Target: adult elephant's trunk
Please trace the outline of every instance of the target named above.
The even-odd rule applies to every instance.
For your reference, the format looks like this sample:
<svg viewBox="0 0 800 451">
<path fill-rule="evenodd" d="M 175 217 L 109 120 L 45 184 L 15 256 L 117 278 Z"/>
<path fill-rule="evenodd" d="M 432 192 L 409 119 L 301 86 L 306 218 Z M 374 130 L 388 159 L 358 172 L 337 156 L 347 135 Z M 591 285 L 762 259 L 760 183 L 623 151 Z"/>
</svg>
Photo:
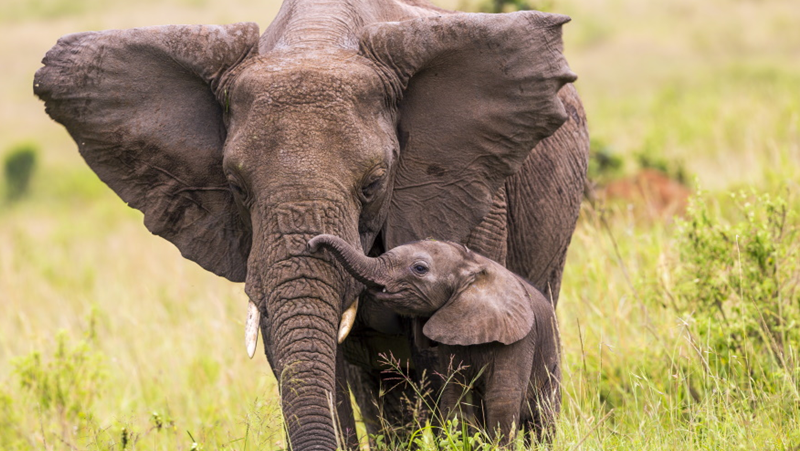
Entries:
<svg viewBox="0 0 800 451">
<path fill-rule="evenodd" d="M 311 252 L 315 252 L 322 246 L 327 247 L 342 265 L 354 278 L 368 286 L 385 285 L 388 274 L 388 270 L 386 257 L 370 258 L 361 253 L 339 237 L 331 235 L 320 235 L 309 240 L 308 247 Z"/>
<path fill-rule="evenodd" d="M 330 450 L 341 448 L 340 442 L 345 439 L 334 427 L 348 423 L 348 418 L 338 418 L 342 411 L 337 405 L 344 403 L 349 406 L 349 397 L 342 383 L 343 367 L 339 372 L 340 381 L 337 385 L 337 332 L 343 307 L 356 297 L 358 286 L 331 258 L 319 258 L 308 253 L 306 243 L 310 237 L 323 232 L 343 234 L 355 243 L 359 239 L 354 227 L 347 227 L 348 212 L 340 205 L 325 205 L 326 200 L 270 205 L 266 216 L 253 215 L 254 240 L 248 267 L 247 293 L 265 317 L 261 321 L 267 356 L 279 384 L 284 418 L 292 450 Z M 335 207 L 341 222 L 328 223 L 317 219 L 334 216 L 318 214 Z"/>
</svg>

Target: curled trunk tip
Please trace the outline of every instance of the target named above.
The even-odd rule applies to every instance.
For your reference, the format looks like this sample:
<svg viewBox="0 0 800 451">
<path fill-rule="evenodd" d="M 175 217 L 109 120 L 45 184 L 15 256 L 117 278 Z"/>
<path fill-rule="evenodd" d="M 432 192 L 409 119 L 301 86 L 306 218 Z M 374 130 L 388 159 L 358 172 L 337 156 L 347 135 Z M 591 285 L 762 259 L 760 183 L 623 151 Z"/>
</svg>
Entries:
<svg viewBox="0 0 800 451">
<path fill-rule="evenodd" d="M 312 238 L 308 243 L 308 250 L 313 253 L 319 252 L 321 245 L 329 250 L 342 265 L 345 270 L 358 281 L 368 286 L 385 285 L 386 271 L 381 257 L 375 258 L 371 258 L 364 255 L 361 251 L 337 236 L 323 234 Z"/>
<path fill-rule="evenodd" d="M 311 253 L 315 253 L 319 251 L 319 247 L 324 244 L 330 246 L 338 238 L 332 235 L 326 234 L 322 234 L 312 238 L 307 244 L 307 248 Z"/>
</svg>

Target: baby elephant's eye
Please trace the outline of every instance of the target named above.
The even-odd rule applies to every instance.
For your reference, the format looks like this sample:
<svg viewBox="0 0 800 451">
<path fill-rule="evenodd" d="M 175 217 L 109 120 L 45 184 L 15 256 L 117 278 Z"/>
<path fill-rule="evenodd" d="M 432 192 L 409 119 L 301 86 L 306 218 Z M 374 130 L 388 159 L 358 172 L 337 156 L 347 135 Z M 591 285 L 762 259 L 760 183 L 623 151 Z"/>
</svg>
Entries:
<svg viewBox="0 0 800 451">
<path fill-rule="evenodd" d="M 429 269 L 427 263 L 423 262 L 415 262 L 411 267 L 412 272 L 416 274 L 417 275 L 422 276 L 428 273 Z"/>
</svg>

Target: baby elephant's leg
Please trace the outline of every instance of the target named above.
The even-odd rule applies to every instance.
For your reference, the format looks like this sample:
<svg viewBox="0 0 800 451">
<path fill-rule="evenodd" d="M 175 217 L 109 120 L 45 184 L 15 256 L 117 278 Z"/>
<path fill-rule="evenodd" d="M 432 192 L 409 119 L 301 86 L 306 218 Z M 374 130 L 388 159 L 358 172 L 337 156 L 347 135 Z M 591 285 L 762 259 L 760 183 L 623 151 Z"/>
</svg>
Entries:
<svg viewBox="0 0 800 451">
<path fill-rule="evenodd" d="M 468 381 L 467 374 L 456 374 L 450 375 L 447 381 L 442 388 L 441 397 L 439 402 L 440 418 L 442 422 L 457 416 L 460 421 L 465 421 L 471 424 L 476 421 L 474 409 L 470 401 L 473 396 L 475 396 L 476 387 L 472 388 L 472 391 L 468 391 L 468 387 L 472 387 L 472 381 Z"/>
<path fill-rule="evenodd" d="M 451 418 L 457 415 L 462 418 L 460 402 L 462 395 L 462 390 L 458 383 L 453 379 L 443 387 L 439 405 L 441 417 L 443 421 Z"/>
<path fill-rule="evenodd" d="M 517 378 L 493 377 L 488 381 L 484 400 L 487 432 L 499 433 L 502 438 L 501 443 L 506 444 L 514 437 L 520 426 L 520 409 L 526 393 L 525 385 L 521 386 L 513 380 Z"/>
<path fill-rule="evenodd" d="M 529 385 L 528 392 L 522 414 L 525 429 L 534 433 L 538 442 L 551 443 L 556 430 L 556 423 L 560 410 L 561 399 L 560 382 L 561 377 L 560 369 L 558 365 L 541 372 L 536 372 Z"/>
<path fill-rule="evenodd" d="M 521 426 L 521 408 L 527 394 L 528 384 L 531 377 L 531 371 L 533 356 L 531 352 L 519 342 L 512 345 L 502 347 L 496 352 L 494 369 L 487 377 L 485 398 L 487 429 L 494 432 L 498 427 L 503 439 L 503 443 L 508 443 L 513 437 Z"/>
</svg>

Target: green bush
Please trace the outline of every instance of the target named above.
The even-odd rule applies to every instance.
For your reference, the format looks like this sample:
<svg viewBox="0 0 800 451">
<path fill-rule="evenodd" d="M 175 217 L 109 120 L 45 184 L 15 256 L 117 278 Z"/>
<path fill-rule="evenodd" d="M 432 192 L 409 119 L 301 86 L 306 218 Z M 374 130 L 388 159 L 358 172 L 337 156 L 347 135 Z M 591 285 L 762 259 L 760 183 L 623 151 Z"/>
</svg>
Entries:
<svg viewBox="0 0 800 451">
<path fill-rule="evenodd" d="M 21 198 L 27 193 L 31 178 L 35 169 L 36 161 L 36 156 L 38 149 L 36 145 L 29 143 L 17 145 L 9 152 L 4 159 L 4 172 L 6 184 L 6 198 L 12 202 Z"/>
<path fill-rule="evenodd" d="M 677 245 L 681 262 L 675 271 L 676 283 L 673 307 L 688 318 L 699 354 L 705 358 L 705 371 L 719 380 L 729 381 L 748 400 L 756 399 L 760 391 L 777 392 L 787 388 L 797 394 L 797 345 L 800 341 L 800 295 L 798 288 L 800 280 L 800 227 L 796 213 L 788 208 L 786 199 L 780 197 L 740 193 L 732 195 L 732 210 L 729 214 L 734 220 L 727 224 L 720 214 L 699 198 L 692 200 L 685 220 L 679 222 Z"/>
<path fill-rule="evenodd" d="M 0 443 L 4 444 L 8 447 L 14 449 L 16 445 L 22 442 L 23 438 L 18 429 L 18 425 L 20 421 L 19 411 L 15 407 L 13 398 L 9 394 L 5 392 L 4 387 L 0 386 Z"/>
<path fill-rule="evenodd" d="M 624 169 L 624 162 L 623 157 L 610 146 L 598 139 L 592 138 L 590 144 L 590 152 L 588 164 L 587 175 L 588 179 L 594 182 L 602 185 L 610 181 L 621 177 Z"/>
<path fill-rule="evenodd" d="M 636 154 L 636 158 L 641 169 L 649 168 L 658 170 L 684 185 L 689 185 L 690 180 L 683 163 L 679 160 L 669 159 L 653 150 L 649 149 L 645 149 Z"/>
</svg>

